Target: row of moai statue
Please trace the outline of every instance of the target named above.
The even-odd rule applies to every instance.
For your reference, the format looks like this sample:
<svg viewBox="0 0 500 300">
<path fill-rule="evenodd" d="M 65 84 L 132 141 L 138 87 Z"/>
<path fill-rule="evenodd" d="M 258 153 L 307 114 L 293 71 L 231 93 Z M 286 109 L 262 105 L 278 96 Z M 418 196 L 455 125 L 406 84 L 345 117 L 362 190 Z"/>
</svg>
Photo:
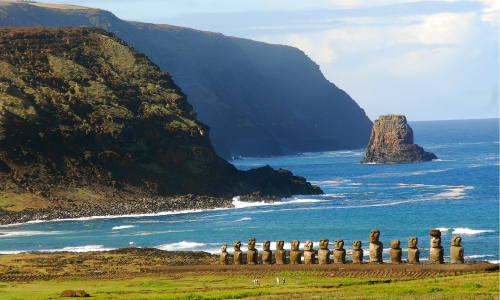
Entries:
<svg viewBox="0 0 500 300">
<path fill-rule="evenodd" d="M 318 251 L 318 260 L 319 264 L 330 264 L 330 256 L 333 251 L 333 263 L 346 264 L 346 250 L 343 248 L 344 244 L 344 240 L 335 240 L 334 251 L 328 249 L 329 239 L 320 239 L 320 248 Z M 313 241 L 305 241 L 303 252 L 299 250 L 300 242 L 296 240 L 291 242 L 290 261 L 291 264 L 301 264 L 303 255 L 304 264 L 315 264 L 316 260 L 316 254 L 313 249 Z M 444 249 L 441 245 L 441 232 L 435 228 L 430 231 L 431 238 L 430 263 L 444 263 Z M 376 230 L 372 230 L 370 234 L 369 255 L 370 263 L 382 263 L 383 244 L 379 241 L 380 231 Z M 464 252 L 461 244 L 461 237 L 453 236 L 451 244 L 450 253 L 451 263 L 464 263 Z M 418 238 L 414 237 L 410 237 L 408 243 L 408 263 L 420 263 L 420 250 L 417 248 Z M 398 238 L 391 241 L 390 257 L 391 263 L 397 264 L 402 263 L 402 251 Z M 283 249 L 284 245 L 283 239 L 276 241 L 276 249 L 274 255 L 276 264 L 286 264 L 286 255 L 287 251 Z M 252 265 L 257 264 L 258 252 L 255 248 L 255 238 L 250 238 L 248 243 L 247 260 L 247 264 Z M 353 263 L 358 264 L 363 263 L 363 256 L 362 241 L 356 240 L 353 244 L 352 259 Z M 270 249 L 270 241 L 267 240 L 263 242 L 262 264 L 273 264 L 272 253 Z M 243 264 L 243 254 L 241 250 L 241 241 L 234 241 L 234 264 L 238 265 Z M 229 254 L 227 251 L 227 244 L 223 244 L 221 248 L 220 263 L 227 265 L 228 263 Z"/>
</svg>

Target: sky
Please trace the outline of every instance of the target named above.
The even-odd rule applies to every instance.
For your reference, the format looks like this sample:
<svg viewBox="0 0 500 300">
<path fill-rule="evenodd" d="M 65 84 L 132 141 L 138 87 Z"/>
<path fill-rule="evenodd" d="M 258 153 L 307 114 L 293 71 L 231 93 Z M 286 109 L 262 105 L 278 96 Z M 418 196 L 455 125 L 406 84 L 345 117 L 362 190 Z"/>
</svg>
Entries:
<svg viewBox="0 0 500 300">
<path fill-rule="evenodd" d="M 347 93 L 363 108 L 370 119 L 374 120 L 384 114 L 404 114 L 409 121 L 491 118 L 499 118 L 499 16 L 500 0 L 453 0 L 435 1 L 405 0 L 187 0 L 121 0 L 50 0 L 37 2 L 73 4 L 100 8 L 111 12 L 121 19 L 187 27 L 275 44 L 282 44 L 297 47 L 318 64 L 325 77 Z"/>
</svg>

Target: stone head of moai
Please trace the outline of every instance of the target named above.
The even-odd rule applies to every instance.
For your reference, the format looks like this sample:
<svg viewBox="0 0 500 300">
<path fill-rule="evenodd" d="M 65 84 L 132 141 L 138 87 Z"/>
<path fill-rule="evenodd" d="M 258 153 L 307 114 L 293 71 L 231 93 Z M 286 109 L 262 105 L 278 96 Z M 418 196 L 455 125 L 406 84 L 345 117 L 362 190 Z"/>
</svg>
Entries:
<svg viewBox="0 0 500 300">
<path fill-rule="evenodd" d="M 293 240 L 291 243 L 291 250 L 296 251 L 300 250 L 299 249 L 300 243 L 298 240 Z"/>
<path fill-rule="evenodd" d="M 255 248 L 255 238 L 249 238 L 248 246 L 248 250 L 254 250 Z"/>
<path fill-rule="evenodd" d="M 313 242 L 309 240 L 307 240 L 306 242 L 305 240 L 304 247 L 304 251 L 311 251 L 313 248 Z"/>
<path fill-rule="evenodd" d="M 269 240 L 265 240 L 263 243 L 263 250 L 265 251 L 269 251 L 270 249 L 270 242 Z"/>
<path fill-rule="evenodd" d="M 334 244 L 335 250 L 342 250 L 344 245 L 344 241 L 340 239 L 336 240 L 335 241 L 335 246 Z"/>
<path fill-rule="evenodd" d="M 235 241 L 234 244 L 234 250 L 236 251 L 240 251 L 241 243 L 240 241 Z"/>
<path fill-rule="evenodd" d="M 431 247 L 434 248 L 440 248 L 441 246 L 441 237 L 439 236 L 432 236 L 431 239 Z"/>
<path fill-rule="evenodd" d="M 371 243 L 375 243 L 379 241 L 380 233 L 380 231 L 378 230 L 371 230 L 370 235 L 370 241 Z"/>
<path fill-rule="evenodd" d="M 329 241 L 328 239 L 320 239 L 319 245 L 320 249 L 325 250 L 327 250 L 328 249 Z"/>
<path fill-rule="evenodd" d="M 353 242 L 353 249 L 356 250 L 361 250 L 362 244 L 363 243 L 359 240 L 357 240 Z"/>
<path fill-rule="evenodd" d="M 284 241 L 282 240 L 277 240 L 276 243 L 276 249 L 279 250 L 283 250 L 284 245 Z"/>
<path fill-rule="evenodd" d="M 416 237 L 410 237 L 408 241 L 408 247 L 411 248 L 416 248 L 418 243 L 418 238 Z"/>
<path fill-rule="evenodd" d="M 221 249 L 222 252 L 226 252 L 227 248 L 227 244 L 222 244 Z"/>
<path fill-rule="evenodd" d="M 453 236 L 451 241 L 451 245 L 454 246 L 460 246 L 461 242 L 461 237 L 459 236 Z"/>
<path fill-rule="evenodd" d="M 391 248 L 394 249 L 400 249 L 400 241 L 397 239 L 393 239 L 391 242 Z"/>
</svg>

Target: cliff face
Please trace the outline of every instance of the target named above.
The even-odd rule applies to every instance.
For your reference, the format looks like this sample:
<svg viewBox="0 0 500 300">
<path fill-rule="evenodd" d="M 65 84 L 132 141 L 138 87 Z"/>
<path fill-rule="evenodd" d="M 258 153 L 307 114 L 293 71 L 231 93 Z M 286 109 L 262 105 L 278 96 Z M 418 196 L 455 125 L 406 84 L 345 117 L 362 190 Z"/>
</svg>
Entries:
<svg viewBox="0 0 500 300">
<path fill-rule="evenodd" d="M 300 177 L 294 176 L 288 171 L 265 168 L 250 172 L 239 171 L 216 154 L 210 143 L 208 127 L 196 120 L 196 115 L 186 96 L 172 80 L 168 73 L 163 72 L 143 55 L 112 34 L 101 29 L 88 27 L 58 28 L 31 27 L 27 28 L 3 27 L 0 32 L 0 190 L 20 192 L 36 198 L 50 200 L 60 191 L 74 189 L 79 192 L 71 196 L 75 201 L 90 197 L 112 197 L 171 196 L 189 194 L 229 197 L 240 195 L 254 195 L 286 197 L 292 194 L 322 193 L 320 189 L 312 186 Z"/>
<path fill-rule="evenodd" d="M 369 143 L 367 147 L 365 156 L 361 163 L 366 164 L 372 163 L 383 164 L 409 163 L 430 161 L 437 158 L 435 154 L 430 152 L 425 152 L 423 148 L 413 143 L 413 131 L 407 123 L 405 115 L 382 115 L 374 123 Z"/>
<path fill-rule="evenodd" d="M 361 108 L 347 94 L 325 79 L 317 65 L 302 52 L 296 48 L 228 37 L 219 34 L 166 25 L 159 25 L 122 21 L 109 12 L 96 9 L 67 6 L 60 10 L 56 6 L 20 3 L 12 3 L 0 7 L 0 26 L 91 26 L 100 27 L 112 32 L 138 50 L 144 53 L 163 70 L 167 70 L 173 75 L 176 82 L 189 97 L 190 101 L 198 115 L 198 119 L 211 127 L 211 138 L 217 153 L 226 158 L 233 156 L 266 156 L 301 152 L 361 148 L 367 143 L 372 123 Z"/>
</svg>

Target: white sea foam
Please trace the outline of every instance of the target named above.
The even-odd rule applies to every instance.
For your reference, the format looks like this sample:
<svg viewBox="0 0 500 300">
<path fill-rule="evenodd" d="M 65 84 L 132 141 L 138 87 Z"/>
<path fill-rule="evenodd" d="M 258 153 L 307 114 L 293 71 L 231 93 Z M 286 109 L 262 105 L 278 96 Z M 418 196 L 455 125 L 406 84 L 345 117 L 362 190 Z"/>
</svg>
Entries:
<svg viewBox="0 0 500 300">
<path fill-rule="evenodd" d="M 329 200 L 313 199 L 302 198 L 284 199 L 285 200 L 269 203 L 267 203 L 263 201 L 257 202 L 252 202 L 240 201 L 240 197 L 238 196 L 233 198 L 233 205 L 237 208 L 259 207 L 260 206 L 273 206 L 289 204 L 298 203 L 311 203 L 324 202 Z"/>
<path fill-rule="evenodd" d="M 435 228 L 438 230 L 443 233 L 444 233 L 450 230 L 451 229 L 453 228 L 449 228 L 439 227 L 440 228 Z"/>
<path fill-rule="evenodd" d="M 122 225 L 120 226 L 116 226 L 111 229 L 113 230 L 117 230 L 131 228 L 138 227 L 134 225 Z"/>
<path fill-rule="evenodd" d="M 175 243 L 160 245 L 154 248 L 157 248 L 162 250 L 173 251 L 182 251 L 191 250 L 202 247 L 206 246 L 206 244 L 193 242 L 182 241 L 180 242 Z M 198 252 L 201 249 L 197 249 Z"/>
<path fill-rule="evenodd" d="M 500 264 L 500 260 L 489 260 L 488 262 L 492 263 L 493 264 Z"/>
<path fill-rule="evenodd" d="M 0 233 L 4 233 L 1 235 L 0 234 L 0 238 L 5 237 L 25 236 L 45 235 L 56 235 L 66 233 L 62 231 L 4 231 Z"/>
<path fill-rule="evenodd" d="M 115 248 L 105 248 L 104 245 L 84 245 L 86 246 L 66 247 L 65 247 L 60 250 L 44 250 L 44 252 L 50 251 L 49 252 L 55 251 L 59 251 L 78 252 L 83 252 L 102 251 L 107 251 L 117 249 Z"/>
<path fill-rule="evenodd" d="M 496 232 L 493 230 L 475 230 L 467 228 L 454 228 L 452 234 L 472 235 L 473 235 L 485 233 Z"/>
<path fill-rule="evenodd" d="M 495 257 L 499 255 L 470 255 L 468 256 L 464 256 L 465 259 L 483 258 L 488 257 Z"/>
</svg>

